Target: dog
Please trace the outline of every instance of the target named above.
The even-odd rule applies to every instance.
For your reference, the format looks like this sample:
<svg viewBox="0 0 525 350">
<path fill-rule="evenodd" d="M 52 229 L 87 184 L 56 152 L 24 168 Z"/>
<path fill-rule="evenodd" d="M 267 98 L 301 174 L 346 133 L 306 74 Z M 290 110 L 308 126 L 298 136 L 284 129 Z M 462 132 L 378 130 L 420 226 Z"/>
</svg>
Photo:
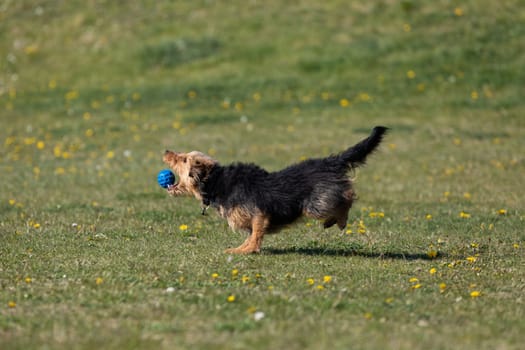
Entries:
<svg viewBox="0 0 525 350">
<path fill-rule="evenodd" d="M 250 235 L 239 247 L 226 250 L 226 253 L 246 254 L 260 252 L 263 236 L 267 233 L 273 233 L 295 221 L 302 215 L 324 221 L 323 228 L 329 228 L 336 224 L 342 230 L 346 227 L 349 211 L 356 196 L 348 175 L 349 171 L 365 164 L 367 156 L 377 149 L 388 129 L 382 126 L 376 126 L 368 137 L 341 153 L 324 158 L 308 159 L 275 172 L 269 172 L 254 164 L 239 163 L 223 166 L 206 154 L 196 151 L 181 153 L 166 150 L 162 159 L 178 176 L 178 182 L 168 187 L 167 191 L 171 196 L 184 195 L 192 195 L 202 203 L 203 215 L 209 206 L 216 208 L 221 216 L 226 219 L 232 230 L 246 230 Z"/>
</svg>

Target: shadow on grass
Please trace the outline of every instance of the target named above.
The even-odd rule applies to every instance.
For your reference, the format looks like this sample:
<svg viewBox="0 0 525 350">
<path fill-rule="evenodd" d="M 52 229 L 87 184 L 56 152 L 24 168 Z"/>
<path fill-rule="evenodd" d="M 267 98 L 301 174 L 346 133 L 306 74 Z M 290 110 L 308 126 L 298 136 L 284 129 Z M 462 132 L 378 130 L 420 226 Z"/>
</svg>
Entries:
<svg viewBox="0 0 525 350">
<path fill-rule="evenodd" d="M 418 260 L 438 260 L 443 258 L 447 255 L 439 252 L 438 256 L 431 258 L 425 253 L 390 252 L 376 252 L 364 250 L 359 248 L 351 247 L 336 248 L 310 247 L 300 248 L 302 247 L 290 247 L 288 248 L 269 248 L 263 249 L 263 254 L 275 255 L 298 254 L 312 256 L 357 256 L 369 258 L 390 259 L 409 260 L 407 261 Z"/>
</svg>

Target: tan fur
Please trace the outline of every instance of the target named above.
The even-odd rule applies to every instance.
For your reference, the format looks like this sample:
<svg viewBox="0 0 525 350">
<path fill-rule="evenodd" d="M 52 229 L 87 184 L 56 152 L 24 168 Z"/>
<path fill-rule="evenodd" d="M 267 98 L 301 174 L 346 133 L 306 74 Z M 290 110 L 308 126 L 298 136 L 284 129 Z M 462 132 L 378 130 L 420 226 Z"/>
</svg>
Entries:
<svg viewBox="0 0 525 350">
<path fill-rule="evenodd" d="M 220 211 L 223 217 L 227 219 L 228 225 L 234 230 L 245 230 L 250 231 L 252 226 L 252 219 L 255 214 L 246 209 L 241 207 L 237 207 L 230 210 L 226 212 L 221 206 Z"/>
<path fill-rule="evenodd" d="M 263 214 L 259 213 L 251 217 L 251 233 L 245 241 L 245 242 L 238 247 L 226 250 L 227 253 L 241 254 L 256 253 L 260 252 L 261 244 L 262 246 L 263 237 L 268 227 L 269 223 L 269 218 Z"/>
<path fill-rule="evenodd" d="M 202 167 L 211 167 L 217 163 L 214 159 L 198 151 L 194 151 L 187 153 L 179 153 L 168 151 L 163 155 L 163 161 L 171 167 L 179 177 L 178 183 L 168 188 L 168 192 L 172 195 L 192 195 L 200 201 L 202 197 L 198 189 L 198 185 L 197 170 Z"/>
</svg>

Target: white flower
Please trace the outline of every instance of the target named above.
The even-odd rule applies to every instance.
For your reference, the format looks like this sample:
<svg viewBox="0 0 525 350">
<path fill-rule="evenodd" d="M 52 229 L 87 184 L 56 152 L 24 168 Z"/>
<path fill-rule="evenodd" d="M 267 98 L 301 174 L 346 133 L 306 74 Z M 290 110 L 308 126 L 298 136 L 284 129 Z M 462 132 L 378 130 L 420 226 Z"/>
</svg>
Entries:
<svg viewBox="0 0 525 350">
<path fill-rule="evenodd" d="M 165 292 L 168 293 L 172 293 L 176 290 L 175 289 L 174 287 L 170 287 L 166 288 Z"/>
<path fill-rule="evenodd" d="M 260 311 L 258 311 L 254 313 L 253 317 L 255 321 L 259 321 L 263 319 L 265 316 L 264 312 Z"/>
</svg>

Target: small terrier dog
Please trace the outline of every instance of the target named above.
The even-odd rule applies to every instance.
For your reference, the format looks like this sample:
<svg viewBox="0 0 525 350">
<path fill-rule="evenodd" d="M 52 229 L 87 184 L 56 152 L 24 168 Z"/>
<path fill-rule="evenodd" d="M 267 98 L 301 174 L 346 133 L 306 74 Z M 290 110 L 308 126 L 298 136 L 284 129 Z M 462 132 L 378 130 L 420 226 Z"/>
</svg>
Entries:
<svg viewBox="0 0 525 350">
<path fill-rule="evenodd" d="M 342 230 L 346 227 L 349 211 L 355 198 L 355 193 L 348 175 L 349 171 L 365 163 L 367 156 L 376 150 L 388 128 L 376 125 L 370 136 L 339 154 L 317 159 L 308 159 L 276 172 L 269 172 L 254 164 L 236 163 L 223 167 L 215 160 L 200 152 L 179 153 L 166 150 L 162 160 L 172 168 L 179 178 L 177 183 L 168 187 L 167 191 L 171 195 L 192 195 L 202 203 L 203 215 L 208 206 L 216 208 L 221 216 L 226 219 L 233 231 L 241 229 L 249 232 L 248 238 L 239 247 L 226 250 L 227 253 L 249 254 L 259 252 L 264 234 L 276 232 L 282 227 L 292 223 L 303 215 L 324 221 L 324 228 L 328 228 L 336 224 Z"/>
</svg>

